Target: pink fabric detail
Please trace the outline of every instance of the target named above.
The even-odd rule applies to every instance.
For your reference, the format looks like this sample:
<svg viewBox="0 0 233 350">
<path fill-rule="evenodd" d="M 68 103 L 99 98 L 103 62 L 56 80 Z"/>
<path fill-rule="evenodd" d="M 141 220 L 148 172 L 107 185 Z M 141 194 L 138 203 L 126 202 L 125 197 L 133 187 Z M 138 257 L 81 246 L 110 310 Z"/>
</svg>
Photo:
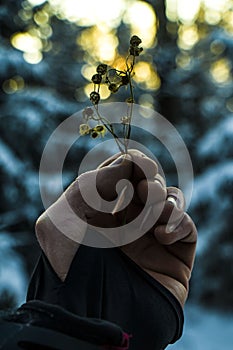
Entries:
<svg viewBox="0 0 233 350">
<path fill-rule="evenodd" d="M 128 350 L 129 346 L 129 342 L 131 337 L 132 337 L 132 335 L 125 333 L 123 333 L 122 344 L 120 347 L 116 346 L 118 347 L 108 345 L 103 348 L 106 350 Z"/>
</svg>

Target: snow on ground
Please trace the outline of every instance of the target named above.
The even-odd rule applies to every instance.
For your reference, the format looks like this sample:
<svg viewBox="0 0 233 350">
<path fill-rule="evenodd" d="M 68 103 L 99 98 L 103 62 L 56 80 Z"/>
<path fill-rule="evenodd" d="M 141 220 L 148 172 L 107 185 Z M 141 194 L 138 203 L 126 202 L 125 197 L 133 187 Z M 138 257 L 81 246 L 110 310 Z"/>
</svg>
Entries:
<svg viewBox="0 0 233 350">
<path fill-rule="evenodd" d="M 206 310 L 200 307 L 195 305 L 191 305 L 187 304 L 185 311 L 185 324 L 182 338 L 174 344 L 167 347 L 168 350 L 233 350 L 233 313 L 228 315 L 219 313 L 212 311 Z"/>
</svg>

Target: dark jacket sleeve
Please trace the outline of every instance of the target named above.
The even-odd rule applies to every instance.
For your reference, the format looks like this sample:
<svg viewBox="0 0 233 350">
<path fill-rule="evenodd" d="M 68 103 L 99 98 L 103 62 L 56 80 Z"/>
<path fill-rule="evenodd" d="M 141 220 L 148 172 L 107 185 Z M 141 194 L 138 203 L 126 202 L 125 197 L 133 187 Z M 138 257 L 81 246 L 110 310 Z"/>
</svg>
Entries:
<svg viewBox="0 0 233 350">
<path fill-rule="evenodd" d="M 46 256 L 42 253 L 32 276 L 28 290 L 27 301 L 37 299 L 58 305 L 75 314 L 86 317 L 92 317 L 112 322 L 120 326 L 126 332 L 132 335 L 129 350 L 160 350 L 165 349 L 168 344 L 173 343 L 181 337 L 183 326 L 183 312 L 179 303 L 173 295 L 163 286 L 144 271 L 122 252 L 117 248 L 105 249 L 80 246 L 74 258 L 65 281 L 61 281 L 53 270 Z"/>
</svg>

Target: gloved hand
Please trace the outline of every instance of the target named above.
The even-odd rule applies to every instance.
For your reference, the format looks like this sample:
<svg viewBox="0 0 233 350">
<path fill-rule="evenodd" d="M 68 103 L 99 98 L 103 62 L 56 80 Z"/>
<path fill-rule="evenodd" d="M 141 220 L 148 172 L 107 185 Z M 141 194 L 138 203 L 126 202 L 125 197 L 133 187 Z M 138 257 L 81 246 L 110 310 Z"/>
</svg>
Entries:
<svg viewBox="0 0 233 350">
<path fill-rule="evenodd" d="M 51 211 L 59 218 L 61 226 L 71 231 L 68 236 L 72 238 L 72 230 L 76 235 L 75 228 L 78 224 L 80 237 L 85 235 L 87 223 L 98 227 L 116 227 L 135 219 L 143 209 L 149 192 L 150 201 L 146 204 L 148 209 L 142 222 L 142 231 L 149 218 L 155 217 L 155 221 L 148 231 L 139 238 L 130 243 L 123 245 L 120 249 L 139 265 L 143 269 L 173 293 L 183 306 L 188 293 L 188 285 L 194 261 L 197 232 L 194 224 L 188 214 L 184 212 L 185 203 L 183 195 L 179 189 L 172 187 L 167 188 L 163 179 L 158 173 L 158 167 L 156 163 L 139 151 L 130 150 L 129 154 L 121 156 L 120 154 L 113 156 L 106 161 L 96 170 L 82 174 L 71 184 L 65 192 L 38 220 L 36 226 L 36 233 L 41 246 L 59 277 L 64 281 L 72 260 L 78 248 L 79 244 L 68 238 L 51 222 L 49 215 Z M 120 210 L 113 215 L 94 209 L 85 202 L 82 193 L 86 194 L 89 199 L 92 195 L 92 184 L 95 179 L 98 192 L 104 200 L 112 201 L 117 198 L 116 185 L 120 179 L 129 179 L 133 185 L 135 192 L 132 200 L 126 209 Z M 82 219 L 82 223 L 75 223 L 73 217 L 64 207 L 65 198 L 77 215 Z M 173 201 L 167 200 L 170 196 Z M 99 202 L 99 207 L 103 206 Z M 144 170 L 146 174 L 146 180 Z"/>
</svg>

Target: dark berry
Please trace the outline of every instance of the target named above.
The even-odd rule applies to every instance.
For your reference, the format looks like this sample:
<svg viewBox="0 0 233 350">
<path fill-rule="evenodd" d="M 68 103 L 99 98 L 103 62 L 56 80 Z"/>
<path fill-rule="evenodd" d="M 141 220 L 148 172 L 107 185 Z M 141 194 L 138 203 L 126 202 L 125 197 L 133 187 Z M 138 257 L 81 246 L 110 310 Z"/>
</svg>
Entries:
<svg viewBox="0 0 233 350">
<path fill-rule="evenodd" d="M 94 91 L 90 93 L 90 99 L 93 104 L 98 104 L 98 103 L 100 99 L 100 94 L 97 92 Z"/>
<path fill-rule="evenodd" d="M 130 55 L 136 56 L 140 56 L 139 55 L 143 50 L 143 48 L 133 47 L 135 46 L 130 46 L 129 51 Z"/>
<path fill-rule="evenodd" d="M 92 131 L 91 134 L 92 139 L 93 138 L 97 138 L 99 134 L 98 133 L 97 131 Z"/>
<path fill-rule="evenodd" d="M 102 75 L 106 74 L 107 70 L 107 65 L 105 64 L 102 64 L 98 65 L 98 66 L 96 70 L 98 74 L 99 73 L 101 75 Z"/>
<path fill-rule="evenodd" d="M 114 93 L 118 91 L 119 88 L 116 84 L 112 83 L 111 83 L 108 88 L 110 91 Z"/>
<path fill-rule="evenodd" d="M 94 74 L 92 77 L 92 82 L 95 84 L 100 84 L 102 80 L 102 78 L 101 74 Z"/>
<path fill-rule="evenodd" d="M 97 125 L 95 128 L 95 129 L 98 133 L 104 131 L 104 126 L 102 125 Z"/>
<path fill-rule="evenodd" d="M 121 77 L 121 84 L 123 85 L 127 85 L 129 82 L 129 77 L 126 75 L 125 75 Z"/>
<path fill-rule="evenodd" d="M 135 47 L 139 45 L 139 43 L 140 45 L 142 41 L 141 40 L 138 36 L 134 35 L 135 36 L 132 36 L 130 40 L 130 44 Z"/>
</svg>

